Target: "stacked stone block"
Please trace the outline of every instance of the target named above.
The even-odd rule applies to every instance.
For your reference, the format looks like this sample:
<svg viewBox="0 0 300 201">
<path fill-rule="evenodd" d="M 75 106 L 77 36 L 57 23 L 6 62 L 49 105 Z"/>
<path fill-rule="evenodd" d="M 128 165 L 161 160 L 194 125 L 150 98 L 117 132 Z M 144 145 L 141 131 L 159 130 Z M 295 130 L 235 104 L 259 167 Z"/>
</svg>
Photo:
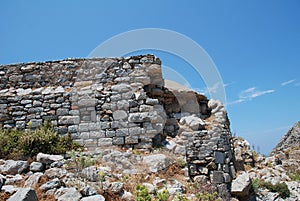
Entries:
<svg viewBox="0 0 300 201">
<path fill-rule="evenodd" d="M 159 145 L 168 137 L 175 138 L 178 145 L 175 152 L 182 154 L 186 154 L 190 176 L 204 175 L 216 184 L 230 183 L 235 174 L 233 152 L 229 123 L 224 107 L 214 101 L 208 101 L 206 97 L 191 90 L 172 90 L 165 87 L 162 77 L 160 60 L 151 55 L 122 58 L 69 59 L 61 61 L 55 61 L 40 63 L 25 63 L 0 66 L 0 126 L 4 128 L 35 129 L 45 121 L 50 120 L 59 134 L 63 135 L 70 133 L 76 141 L 90 148 L 116 145 L 126 147 L 142 149 L 151 149 L 154 145 Z M 208 130 L 204 125 L 203 119 L 214 119 Z"/>
</svg>

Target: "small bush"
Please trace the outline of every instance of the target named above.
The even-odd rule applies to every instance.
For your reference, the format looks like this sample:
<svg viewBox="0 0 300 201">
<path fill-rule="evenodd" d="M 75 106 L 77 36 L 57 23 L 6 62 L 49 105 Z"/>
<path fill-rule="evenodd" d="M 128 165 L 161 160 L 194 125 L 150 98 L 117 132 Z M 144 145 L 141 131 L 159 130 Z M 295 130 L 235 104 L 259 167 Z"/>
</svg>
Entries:
<svg viewBox="0 0 300 201">
<path fill-rule="evenodd" d="M 162 190 L 164 191 L 158 193 L 157 196 L 158 197 L 158 201 L 167 201 L 170 196 L 169 191 L 166 189 Z"/>
<path fill-rule="evenodd" d="M 205 193 L 198 193 L 197 195 L 197 199 L 198 197 L 199 201 L 213 201 L 218 200 L 217 197 L 218 197 L 218 193 L 216 192 L 211 193 L 207 192 L 203 192 Z"/>
<path fill-rule="evenodd" d="M 293 172 L 295 173 L 289 173 L 288 175 L 291 179 L 293 181 L 300 181 L 300 174 L 297 172 Z"/>
<path fill-rule="evenodd" d="M 179 158 L 176 160 L 176 164 L 175 162 L 176 166 L 177 166 L 181 168 L 185 168 L 187 165 L 186 159 L 185 161 L 183 158 Z"/>
<path fill-rule="evenodd" d="M 59 135 L 53 131 L 53 127 L 49 121 L 46 121 L 42 126 L 38 128 L 34 131 L 23 131 L 15 129 L 10 129 L 4 130 L 0 129 L 0 148 L 0 158 L 9 159 L 25 159 L 34 156 L 40 152 L 51 154 L 64 154 L 67 150 L 77 149 L 81 147 L 79 144 L 75 143 L 70 135 L 62 136 Z"/>
<path fill-rule="evenodd" d="M 272 192 L 277 192 L 281 198 L 286 198 L 290 196 L 290 192 L 287 185 L 283 182 L 284 183 L 277 183 L 274 185 L 270 182 L 265 182 L 259 179 L 254 179 L 252 183 L 252 186 L 255 191 L 259 188 L 265 188 Z"/>
<path fill-rule="evenodd" d="M 136 187 L 136 201 L 151 201 L 151 197 L 150 195 L 147 187 L 143 185 L 138 184 Z"/>
</svg>

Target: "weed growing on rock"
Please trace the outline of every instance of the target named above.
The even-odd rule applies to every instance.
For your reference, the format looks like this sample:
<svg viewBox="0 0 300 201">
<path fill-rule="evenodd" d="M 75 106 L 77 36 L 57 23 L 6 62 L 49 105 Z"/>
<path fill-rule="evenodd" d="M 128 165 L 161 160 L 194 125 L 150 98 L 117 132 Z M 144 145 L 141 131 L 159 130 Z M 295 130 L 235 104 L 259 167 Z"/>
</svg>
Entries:
<svg viewBox="0 0 300 201">
<path fill-rule="evenodd" d="M 289 173 L 288 175 L 291 179 L 293 181 L 300 181 L 300 174 L 297 172 L 292 172 L 294 173 Z"/>
<path fill-rule="evenodd" d="M 166 189 L 165 189 L 162 191 L 157 193 L 158 200 L 156 201 L 167 201 L 170 196 L 169 191 Z"/>
<path fill-rule="evenodd" d="M 198 193 L 197 195 L 197 199 L 199 199 L 199 201 L 214 201 L 218 200 L 217 197 L 218 197 L 218 193 L 216 192 L 211 193 L 207 192 L 203 192 L 205 193 Z"/>
<path fill-rule="evenodd" d="M 266 182 L 259 179 L 254 179 L 252 182 L 252 186 L 255 192 L 256 191 L 257 193 L 257 189 L 260 188 L 265 188 L 272 192 L 277 192 L 281 198 L 286 198 L 290 196 L 290 192 L 287 185 L 283 182 L 284 183 L 276 183 L 275 185 L 270 182 Z"/>
<path fill-rule="evenodd" d="M 138 184 L 136 187 L 136 201 L 151 201 L 151 197 L 148 190 L 146 186 Z"/>
</svg>

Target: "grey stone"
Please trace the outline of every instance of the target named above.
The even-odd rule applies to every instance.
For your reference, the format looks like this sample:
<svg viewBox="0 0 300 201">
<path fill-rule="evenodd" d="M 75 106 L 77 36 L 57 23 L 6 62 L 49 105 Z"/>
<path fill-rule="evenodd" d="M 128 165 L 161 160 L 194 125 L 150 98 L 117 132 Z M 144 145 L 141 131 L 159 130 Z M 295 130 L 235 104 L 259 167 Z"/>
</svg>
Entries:
<svg viewBox="0 0 300 201">
<path fill-rule="evenodd" d="M 123 110 L 118 110 L 113 112 L 113 116 L 114 120 L 117 120 L 126 119 L 128 116 L 127 112 Z"/>
<path fill-rule="evenodd" d="M 32 162 L 30 165 L 30 171 L 35 172 L 40 172 L 44 170 L 44 167 L 42 163 L 40 162 Z"/>
<path fill-rule="evenodd" d="M 124 187 L 124 184 L 121 182 L 112 182 L 109 188 L 111 191 L 112 192 L 115 194 L 118 194 L 122 192 Z"/>
<path fill-rule="evenodd" d="M 21 100 L 21 104 L 24 105 L 32 103 L 32 100 Z"/>
<path fill-rule="evenodd" d="M 113 141 L 112 138 L 102 138 L 98 140 L 98 146 L 101 146 L 99 147 L 104 146 L 109 146 L 113 145 Z"/>
<path fill-rule="evenodd" d="M 6 179 L 3 175 L 2 175 L 0 173 L 0 192 L 2 187 L 5 183 Z"/>
<path fill-rule="evenodd" d="M 54 167 L 54 168 L 47 169 L 44 174 L 46 174 L 44 175 L 51 179 L 58 178 L 60 178 L 66 175 L 67 173 L 67 171 L 63 168 L 58 168 Z"/>
<path fill-rule="evenodd" d="M 93 98 L 89 98 L 91 99 L 80 99 L 78 102 L 78 106 L 83 107 L 88 107 L 95 106 L 97 102 L 97 99 Z"/>
<path fill-rule="evenodd" d="M 88 181 L 95 182 L 99 180 L 98 171 L 96 166 L 89 166 L 91 167 L 84 168 L 82 171 L 82 177 L 88 180 Z"/>
<path fill-rule="evenodd" d="M 56 110 L 56 113 L 58 116 L 67 115 L 69 114 L 69 109 L 61 108 L 60 108 Z"/>
<path fill-rule="evenodd" d="M 130 113 L 128 119 L 129 122 L 139 122 L 137 123 L 142 122 L 148 121 L 150 120 L 149 115 L 149 113 L 148 112 L 145 112 L 141 113 Z"/>
<path fill-rule="evenodd" d="M 52 168 L 57 167 L 55 168 L 59 168 L 63 167 L 64 164 L 63 161 L 56 161 L 50 164 L 51 169 Z"/>
<path fill-rule="evenodd" d="M 112 91 L 121 92 L 126 92 L 130 91 L 130 86 L 127 84 L 126 84 L 120 83 L 122 84 L 118 84 L 111 87 Z"/>
<path fill-rule="evenodd" d="M 37 161 L 44 164 L 49 165 L 54 162 L 63 160 L 64 158 L 63 156 L 59 155 L 54 155 L 39 153 L 37 156 Z"/>
<path fill-rule="evenodd" d="M 79 124 L 80 122 L 80 117 L 78 116 L 60 116 L 58 122 L 60 124 L 64 124 L 68 125 L 75 124 Z"/>
<path fill-rule="evenodd" d="M 7 160 L 4 164 L 0 166 L 0 170 L 2 173 L 3 174 L 7 174 L 14 175 L 19 173 L 19 174 L 28 170 L 29 166 L 27 161 L 21 161 Z"/>
<path fill-rule="evenodd" d="M 147 166 L 148 164 L 148 168 L 151 172 L 155 173 L 166 168 L 170 165 L 170 162 L 166 155 L 162 154 L 152 154 L 154 155 L 145 156 L 143 157 L 143 161 Z"/>
<path fill-rule="evenodd" d="M 23 178 L 20 174 L 17 174 L 12 177 L 7 177 L 6 180 L 5 184 L 7 185 L 11 185 L 15 184 L 15 183 L 20 181 L 24 179 Z"/>
<path fill-rule="evenodd" d="M 73 133 L 75 133 L 79 131 L 78 126 L 79 125 L 70 125 L 72 126 L 68 126 L 68 132 Z"/>
<path fill-rule="evenodd" d="M 81 123 L 81 125 L 80 123 L 78 128 L 80 132 L 84 132 L 89 131 L 89 123 Z"/>
<path fill-rule="evenodd" d="M 33 189 L 29 188 L 20 188 L 17 192 L 8 199 L 8 201 L 38 201 L 38 198 L 36 193 Z"/>
<path fill-rule="evenodd" d="M 128 128 L 120 128 L 122 129 L 117 129 L 116 131 L 116 135 L 117 137 L 128 136 L 129 135 L 129 131 Z"/>
<path fill-rule="evenodd" d="M 129 136 L 125 137 L 125 144 L 136 144 L 140 141 L 137 140 L 139 140 L 138 136 Z"/>
<path fill-rule="evenodd" d="M 112 145 L 121 145 L 125 144 L 125 140 L 124 137 L 113 137 L 112 143 L 114 144 Z"/>
<path fill-rule="evenodd" d="M 56 179 L 51 180 L 40 186 L 40 189 L 44 191 L 51 190 L 49 189 L 57 188 L 61 186 L 61 183 L 59 179 L 58 178 L 54 178 Z"/>
<path fill-rule="evenodd" d="M 212 182 L 218 184 L 224 183 L 224 179 L 223 172 L 221 171 L 213 171 L 212 178 Z"/>
<path fill-rule="evenodd" d="M 25 187 L 33 188 L 38 184 L 40 179 L 43 174 L 44 173 L 38 172 L 37 172 L 33 174 L 29 176 L 29 177 L 25 182 L 24 186 L 22 187 L 27 188 Z"/>
<path fill-rule="evenodd" d="M 90 196 L 98 194 L 97 193 L 97 191 L 92 187 L 88 185 L 86 186 L 82 189 L 81 189 L 80 193 L 84 196 Z"/>
<path fill-rule="evenodd" d="M 92 195 L 94 196 L 90 196 L 82 198 L 80 201 L 105 201 L 105 198 L 101 195 Z"/>
<path fill-rule="evenodd" d="M 77 188 L 72 187 L 70 188 L 61 188 L 56 191 L 54 195 L 57 200 L 60 201 L 79 201 L 82 197 L 82 195 L 75 189 Z"/>
<path fill-rule="evenodd" d="M 248 196 L 251 188 L 251 180 L 248 173 L 246 172 L 242 172 L 241 174 L 237 176 L 237 178 L 232 181 L 231 190 L 232 195 L 239 196 Z"/>
<path fill-rule="evenodd" d="M 182 125 L 187 124 L 191 129 L 195 131 L 200 130 L 204 128 L 205 124 L 200 118 L 193 115 L 191 116 L 186 116 L 181 118 L 180 123 Z"/>
<path fill-rule="evenodd" d="M 19 88 L 16 90 L 18 96 L 22 96 L 29 95 L 32 91 L 32 89 L 30 88 L 27 89 Z"/>
<path fill-rule="evenodd" d="M 224 164 L 225 159 L 225 155 L 224 152 L 219 152 L 217 151 L 214 153 L 215 157 L 215 162 L 219 164 Z"/>
<path fill-rule="evenodd" d="M 19 189 L 19 188 L 12 185 L 6 185 L 2 186 L 2 187 L 1 191 L 9 194 L 12 194 L 18 191 Z"/>
<path fill-rule="evenodd" d="M 105 135 L 107 136 L 105 137 L 115 137 L 116 136 L 116 132 L 113 130 L 107 130 Z"/>
</svg>

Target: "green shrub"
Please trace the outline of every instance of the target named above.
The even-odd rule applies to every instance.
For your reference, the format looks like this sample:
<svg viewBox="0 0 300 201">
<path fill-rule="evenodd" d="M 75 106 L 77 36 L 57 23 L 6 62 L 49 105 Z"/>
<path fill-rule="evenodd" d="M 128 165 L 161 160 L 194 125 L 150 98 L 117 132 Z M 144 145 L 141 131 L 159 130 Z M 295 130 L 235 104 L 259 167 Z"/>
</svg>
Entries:
<svg viewBox="0 0 300 201">
<path fill-rule="evenodd" d="M 177 192 L 172 201 L 189 201 L 189 199 L 185 196 L 178 193 Z"/>
<path fill-rule="evenodd" d="M 181 168 L 185 168 L 187 165 L 186 159 L 185 161 L 183 158 L 179 158 L 176 160 L 176 164 L 175 162 L 176 166 L 177 166 Z"/>
<path fill-rule="evenodd" d="M 78 155 L 76 154 L 74 150 L 73 149 L 70 153 L 71 159 L 71 163 L 67 165 L 70 165 L 68 166 L 74 165 L 75 167 L 78 172 L 82 172 L 80 171 L 85 168 L 96 164 L 97 162 L 97 160 L 92 158 L 92 156 L 91 155 L 87 156 L 87 157 L 83 155 L 83 152 L 79 151 Z"/>
<path fill-rule="evenodd" d="M 43 125 L 35 130 L 23 131 L 15 129 L 0 130 L 0 148 L 0 158 L 9 159 L 25 159 L 29 157 L 32 157 L 39 153 L 39 152 L 51 154 L 64 154 L 67 150 L 77 149 L 81 147 L 79 144 L 75 143 L 70 135 L 61 136 L 54 132 L 53 127 L 49 121 L 46 121 Z"/>
<path fill-rule="evenodd" d="M 257 178 L 254 179 L 254 181 L 253 179 L 251 184 L 254 191 L 258 191 L 257 190 L 260 186 L 261 180 Z"/>
<path fill-rule="evenodd" d="M 164 189 L 164 190 L 158 193 L 157 196 L 158 197 L 158 201 L 167 201 L 170 195 L 168 190 L 166 189 Z"/>
<path fill-rule="evenodd" d="M 293 172 L 295 173 L 289 173 L 288 175 L 291 179 L 293 181 L 300 181 L 300 174 L 297 172 Z"/>
<path fill-rule="evenodd" d="M 203 192 L 205 193 L 198 193 L 197 195 L 197 199 L 198 197 L 199 201 L 213 201 L 218 200 L 217 197 L 218 197 L 218 193 L 216 192 L 211 193 L 207 192 Z"/>
<path fill-rule="evenodd" d="M 9 159 L 7 158 L 12 158 L 12 159 L 21 157 L 22 156 L 22 152 L 19 148 L 19 140 L 22 135 L 23 132 L 20 131 L 15 129 L 11 129 L 3 130 L 0 127 L 0 158 Z"/>
<path fill-rule="evenodd" d="M 265 182 L 259 179 L 254 179 L 252 182 L 252 186 L 255 191 L 259 188 L 265 188 L 272 192 L 277 192 L 281 198 L 286 198 L 290 196 L 290 192 L 287 185 L 283 182 L 284 183 L 277 183 L 274 185 L 270 182 Z"/>
<path fill-rule="evenodd" d="M 150 195 L 147 187 L 143 185 L 138 184 L 136 187 L 136 201 L 151 201 L 151 197 Z"/>
</svg>

